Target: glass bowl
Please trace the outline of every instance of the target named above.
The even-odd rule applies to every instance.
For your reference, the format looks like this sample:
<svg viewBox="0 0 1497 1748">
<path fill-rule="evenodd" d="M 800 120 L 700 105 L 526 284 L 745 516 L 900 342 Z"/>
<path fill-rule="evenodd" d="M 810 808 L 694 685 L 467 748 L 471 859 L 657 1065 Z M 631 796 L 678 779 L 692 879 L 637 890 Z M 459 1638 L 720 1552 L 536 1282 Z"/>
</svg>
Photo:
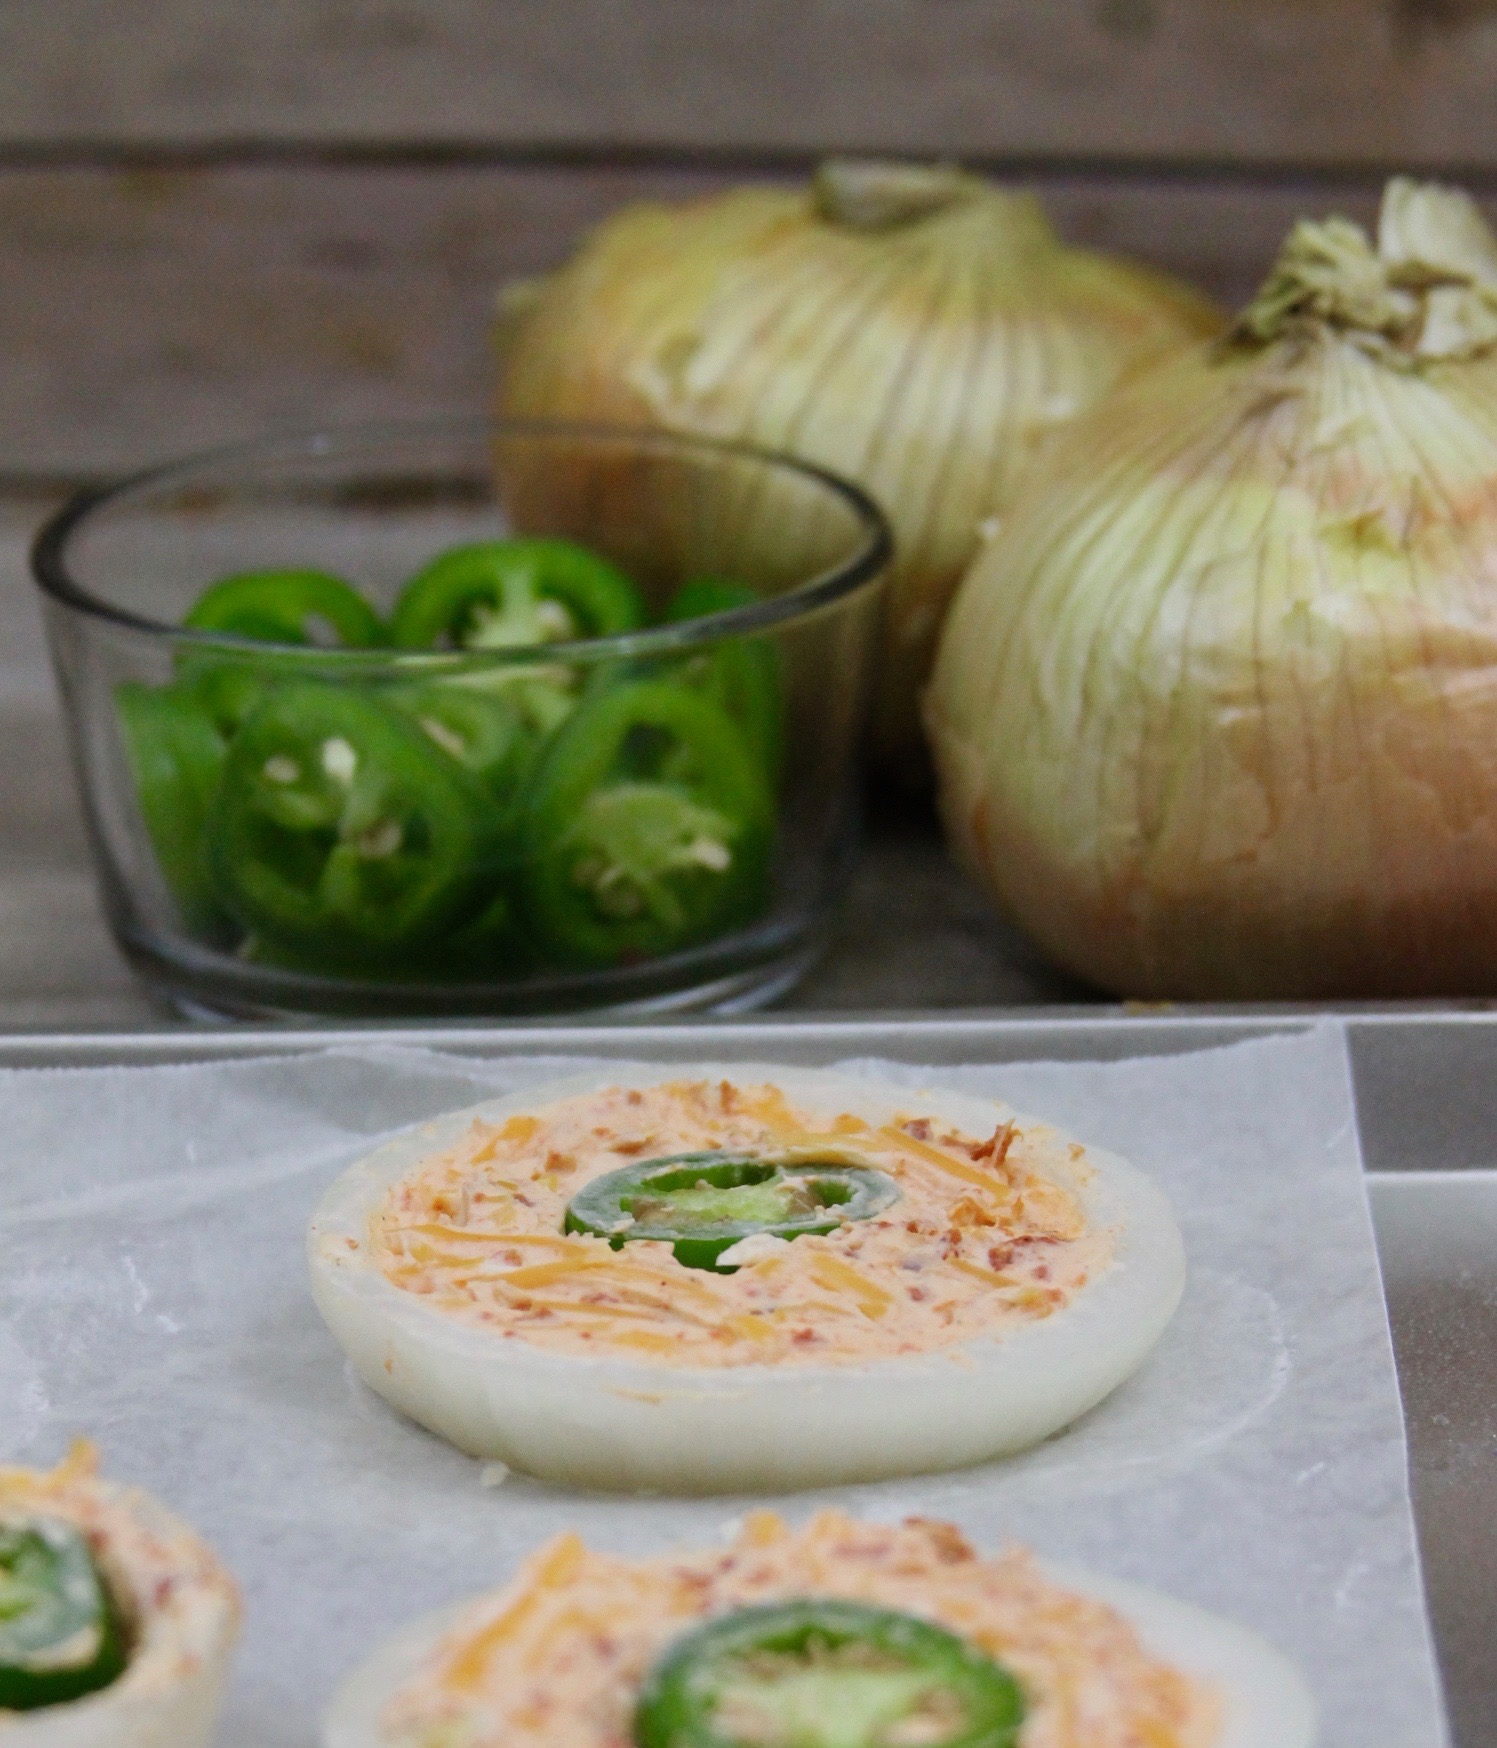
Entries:
<svg viewBox="0 0 1497 1748">
<path fill-rule="evenodd" d="M 878 592 L 891 547 L 882 515 L 858 489 L 806 464 L 738 445 L 633 430 L 473 419 L 381 424 L 245 443 L 158 468 L 70 502 L 40 533 L 32 554 L 109 923 L 137 972 L 190 1013 L 392 1017 L 751 1007 L 785 990 L 812 960 L 855 847 L 857 763 Z M 628 573 L 648 609 L 645 628 L 581 639 L 563 612 L 547 643 L 402 648 L 262 641 L 181 626 L 206 587 L 241 571 L 315 569 L 349 579 L 386 619 L 409 578 L 448 548 L 518 536 L 559 537 L 583 545 Z M 665 620 L 677 589 L 705 577 L 735 586 L 707 616 Z"/>
</svg>

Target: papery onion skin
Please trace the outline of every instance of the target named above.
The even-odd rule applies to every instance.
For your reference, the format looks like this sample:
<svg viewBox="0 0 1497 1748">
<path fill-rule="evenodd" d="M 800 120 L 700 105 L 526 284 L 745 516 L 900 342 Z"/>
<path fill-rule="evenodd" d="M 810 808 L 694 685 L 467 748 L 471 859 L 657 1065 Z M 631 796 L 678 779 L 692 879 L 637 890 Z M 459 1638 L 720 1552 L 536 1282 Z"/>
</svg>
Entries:
<svg viewBox="0 0 1497 1748">
<path fill-rule="evenodd" d="M 1283 279 L 1265 286 L 1266 336 L 1193 353 L 1142 375 L 1069 430 L 1026 483 L 1023 509 L 973 566 L 950 615 L 926 704 L 949 836 L 961 859 L 1059 962 L 1106 989 L 1136 997 L 1316 999 L 1490 994 L 1497 990 L 1497 352 L 1485 337 L 1497 299 L 1497 248 L 1486 237 L 1487 263 L 1427 312 L 1399 315 L 1418 264 L 1389 270 L 1390 305 L 1363 300 L 1355 317 L 1270 314 Z M 1311 243 L 1339 247 L 1346 234 L 1324 229 Z M 1388 201 L 1407 205 L 1411 183 L 1394 183 Z"/>
<path fill-rule="evenodd" d="M 813 190 L 748 187 L 682 205 L 631 205 L 602 224 L 561 271 L 503 298 L 498 346 L 505 373 L 499 404 L 504 415 L 569 417 L 727 436 L 790 452 L 861 483 L 891 516 L 896 544 L 874 707 L 873 743 L 888 767 L 912 785 L 926 777 L 917 703 L 949 596 L 977 546 L 981 525 L 1007 511 L 1016 479 L 1040 440 L 1103 393 L 1126 368 L 1221 329 L 1219 312 L 1198 294 L 1159 272 L 1059 243 L 1034 196 L 1009 192 L 950 168 L 851 162 L 823 166 Z"/>
</svg>

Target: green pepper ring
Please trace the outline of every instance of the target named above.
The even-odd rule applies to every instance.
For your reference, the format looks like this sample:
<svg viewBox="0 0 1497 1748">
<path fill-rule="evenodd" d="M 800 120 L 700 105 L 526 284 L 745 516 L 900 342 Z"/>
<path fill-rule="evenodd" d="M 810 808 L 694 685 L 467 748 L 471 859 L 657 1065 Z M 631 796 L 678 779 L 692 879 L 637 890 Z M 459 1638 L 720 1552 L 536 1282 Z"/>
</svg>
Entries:
<svg viewBox="0 0 1497 1748">
<path fill-rule="evenodd" d="M 924 1619 L 843 1599 L 799 1599 L 739 1609 L 709 1622 L 672 1642 L 647 1675 L 636 1705 L 632 1735 L 637 1748 L 745 1748 L 745 1738 L 716 1728 L 717 1703 L 739 1667 L 738 1692 L 760 1683 L 769 1697 L 776 1679 L 754 1660 L 821 1656 L 821 1667 L 810 1666 L 819 1693 L 810 1694 L 812 1707 L 826 1712 L 826 1733 L 805 1734 L 805 1709 L 795 1715 L 797 1747 L 880 1748 L 888 1726 L 900 1718 L 874 1713 L 866 1733 L 856 1738 L 849 1733 L 850 1705 L 855 1706 L 858 1684 L 878 1675 L 867 1664 L 829 1665 L 829 1656 L 845 1646 L 866 1649 L 893 1669 L 931 1677 L 927 1685 L 904 1687 L 911 1707 L 934 1688 L 944 1691 L 961 1716 L 953 1731 L 927 1741 L 930 1748 L 1015 1748 L 1026 1711 L 1022 1690 L 1011 1674 L 969 1642 Z"/>
<path fill-rule="evenodd" d="M 68 1702 L 108 1686 L 124 1671 L 127 1657 L 120 1613 L 79 1529 L 62 1519 L 29 1518 L 17 1523 L 0 1523 L 0 1711 L 24 1712 Z"/>
<path fill-rule="evenodd" d="M 126 681 L 116 688 L 115 702 L 136 799 L 162 875 L 189 930 L 216 933 L 225 927 L 225 916 L 215 894 L 206 846 L 207 821 L 215 800 L 226 756 L 225 743 L 210 717 L 191 696 L 174 686 L 156 687 Z"/>
<path fill-rule="evenodd" d="M 305 646 L 314 641 L 309 632 L 319 620 L 332 629 L 337 647 L 380 647 L 388 641 L 379 615 L 351 584 L 330 573 L 307 569 L 244 571 L 222 578 L 200 596 L 183 620 L 185 627 L 261 642 Z M 183 649 L 177 657 L 178 675 L 225 736 L 232 736 L 264 698 L 279 666 L 270 652 L 252 649 L 241 652 Z"/>
<path fill-rule="evenodd" d="M 542 597 L 562 605 L 578 624 L 581 637 L 603 637 L 637 629 L 645 623 L 645 606 L 631 580 L 601 555 L 568 540 L 551 537 L 533 537 L 471 543 L 446 550 L 409 580 L 397 601 L 391 619 L 391 639 L 399 648 L 430 648 L 446 636 L 455 646 L 464 644 L 476 609 L 502 607 L 506 583 L 525 580 Z"/>
<path fill-rule="evenodd" d="M 569 1200 L 563 1230 L 607 1238 L 615 1250 L 632 1241 L 671 1241 L 675 1259 L 686 1267 L 716 1270 L 718 1256 L 745 1237 L 764 1234 L 785 1239 L 831 1233 L 847 1221 L 871 1219 L 898 1199 L 900 1191 L 893 1178 L 875 1168 L 809 1161 L 778 1162 L 744 1154 L 710 1151 L 667 1156 L 632 1163 L 594 1179 Z M 822 1199 L 822 1211 L 784 1219 L 741 1217 L 698 1222 L 688 1231 L 663 1219 L 636 1221 L 629 1204 L 652 1193 L 663 1199 L 704 1182 L 713 1190 L 774 1189 L 798 1179 L 809 1180 L 805 1187 L 843 1192 Z"/>
<path fill-rule="evenodd" d="M 676 951 L 756 917 L 768 905 L 775 810 L 767 778 L 735 724 L 714 700 L 681 685 L 645 678 L 605 687 L 578 707 L 553 736 L 528 785 L 523 822 L 529 852 L 523 874 L 527 920 L 544 957 L 567 968 L 609 965 Z M 694 768 L 691 775 L 648 785 L 669 806 L 677 796 L 684 808 L 700 806 L 719 812 L 732 828 L 729 868 L 699 880 L 678 923 L 668 925 L 649 913 L 622 919 L 597 915 L 591 896 L 572 879 L 579 858 L 575 838 L 596 794 L 618 787 L 631 736 L 638 729 L 662 734 Z"/>
<path fill-rule="evenodd" d="M 350 583 L 330 573 L 305 568 L 243 572 L 222 578 L 199 597 L 182 621 L 187 628 L 285 644 L 310 644 L 309 621 L 321 620 L 331 627 L 340 645 L 351 647 L 378 647 L 387 640 L 378 614 Z"/>
<path fill-rule="evenodd" d="M 783 761 L 785 705 L 781 653 L 770 638 L 760 637 L 723 639 L 686 658 L 687 673 L 701 672 L 701 681 L 689 677 L 687 684 L 701 684 L 739 725 L 772 779 L 777 776 Z M 705 575 L 685 582 L 667 607 L 665 623 L 678 623 L 758 604 L 763 597 L 747 586 Z"/>
<path fill-rule="evenodd" d="M 348 957 L 396 958 L 429 941 L 470 908 L 490 854 L 492 807 L 477 777 L 435 745 L 415 723 L 368 691 L 307 681 L 274 689 L 231 745 L 208 830 L 211 863 L 221 900 L 247 929 L 280 946 L 333 963 Z M 294 768 L 317 766 L 319 749 L 332 738 L 346 739 L 362 773 L 355 782 L 417 822 L 420 840 L 412 853 L 403 847 L 387 861 L 397 878 L 379 899 L 360 894 L 356 862 L 340 841 L 331 813 L 324 829 L 312 820 L 303 830 L 287 824 L 273 811 L 278 800 L 263 774 L 276 754 L 288 755 Z"/>
</svg>

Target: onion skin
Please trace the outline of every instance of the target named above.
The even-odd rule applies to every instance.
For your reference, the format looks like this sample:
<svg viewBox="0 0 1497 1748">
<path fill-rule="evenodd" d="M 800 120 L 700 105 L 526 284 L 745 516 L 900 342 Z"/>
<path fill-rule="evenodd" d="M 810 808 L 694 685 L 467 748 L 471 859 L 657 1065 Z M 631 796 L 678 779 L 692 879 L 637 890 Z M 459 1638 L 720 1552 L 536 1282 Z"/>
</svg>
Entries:
<svg viewBox="0 0 1497 1748">
<path fill-rule="evenodd" d="M 853 163 L 825 165 L 813 190 L 750 187 L 686 204 L 628 206 L 597 229 L 569 263 L 540 284 L 505 294 L 498 333 L 503 415 L 570 417 L 731 437 L 796 454 L 862 484 L 890 515 L 896 541 L 874 704 L 873 743 L 885 766 L 910 785 L 927 780 L 917 706 L 944 610 L 988 519 L 1006 513 L 1021 469 L 1052 428 L 1096 400 L 1126 368 L 1221 329 L 1219 313 L 1195 292 L 1155 271 L 1059 243 L 1036 201 L 951 169 Z"/>
<path fill-rule="evenodd" d="M 950 615 L 926 703 L 949 839 L 966 865 L 1061 964 L 1108 990 L 1136 997 L 1314 999 L 1475 995 L 1497 993 L 1497 355 L 1478 337 L 1464 357 L 1439 358 L 1304 312 L 1226 347 L 1207 347 L 1146 372 L 1070 428 L 1027 481 L 1023 507 L 967 576 Z"/>
</svg>

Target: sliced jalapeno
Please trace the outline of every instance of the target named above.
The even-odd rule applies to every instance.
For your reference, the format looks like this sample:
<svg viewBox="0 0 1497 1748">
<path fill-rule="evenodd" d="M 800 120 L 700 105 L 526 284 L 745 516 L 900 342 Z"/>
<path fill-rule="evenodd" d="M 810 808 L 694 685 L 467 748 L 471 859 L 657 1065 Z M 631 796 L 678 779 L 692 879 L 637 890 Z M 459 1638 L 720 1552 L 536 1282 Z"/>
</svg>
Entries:
<svg viewBox="0 0 1497 1748">
<path fill-rule="evenodd" d="M 529 787 L 522 825 L 526 846 L 524 889 L 527 915 L 543 956 L 563 965 L 583 967 L 619 963 L 668 952 L 711 937 L 758 915 L 768 900 L 774 810 L 765 773 L 729 717 L 710 699 L 669 681 L 636 679 L 586 697 L 550 742 Z"/>
<path fill-rule="evenodd" d="M 44 1517 L 30 1517 L 0 1524 L 0 1711 L 27 1711 L 70 1701 L 109 1685 L 124 1671 L 126 1657 L 120 1618 L 84 1537 L 72 1524 Z"/>
<path fill-rule="evenodd" d="M 630 579 L 600 555 L 560 538 L 518 538 L 459 546 L 439 556 L 408 582 L 395 605 L 391 629 L 396 646 L 421 649 L 445 643 L 466 648 L 509 648 L 603 636 L 636 629 L 645 623 L 644 603 Z"/>
<path fill-rule="evenodd" d="M 182 622 L 190 628 L 286 644 L 307 644 L 327 640 L 316 635 L 319 630 L 331 631 L 334 643 L 356 647 L 377 647 L 386 641 L 379 615 L 353 586 L 333 574 L 309 569 L 251 571 L 225 577 L 203 593 Z"/>
<path fill-rule="evenodd" d="M 568 1203 L 563 1229 L 606 1237 L 615 1249 L 636 1239 L 671 1242 L 675 1259 L 687 1267 L 714 1269 L 721 1254 L 744 1238 L 764 1233 L 786 1239 L 832 1232 L 845 1222 L 872 1218 L 899 1198 L 895 1180 L 873 1168 L 803 1160 L 783 1162 L 718 1151 L 683 1154 L 636 1162 L 603 1175 L 583 1187 Z"/>
<path fill-rule="evenodd" d="M 207 589 L 183 621 L 191 628 L 281 644 L 304 645 L 328 641 L 350 647 L 378 647 L 386 641 L 385 628 L 369 603 L 347 582 L 329 573 L 305 569 L 249 571 L 227 577 Z M 261 701 L 276 677 L 275 665 L 264 652 L 229 652 L 185 651 L 178 662 L 179 673 L 224 735 L 232 735 Z"/>
<path fill-rule="evenodd" d="M 206 932 L 222 924 L 223 914 L 215 896 L 207 852 L 206 821 L 214 802 L 225 761 L 226 747 L 211 718 L 192 696 L 175 687 L 153 687 L 129 681 L 116 689 L 115 700 L 122 726 L 125 751 L 138 803 L 163 877 L 188 928 Z"/>
<path fill-rule="evenodd" d="M 778 776 L 783 754 L 784 728 L 784 691 L 779 652 L 767 635 L 727 638 L 686 656 L 679 671 L 683 680 L 711 695 L 737 724 L 771 776 Z M 667 622 L 682 622 L 756 604 L 761 598 L 749 587 L 714 577 L 701 577 L 685 583 L 670 602 L 666 615 Z"/>
<path fill-rule="evenodd" d="M 380 695 L 418 725 L 434 744 L 474 774 L 500 799 L 512 799 L 539 751 L 539 741 L 517 701 L 501 693 L 481 692 L 466 686 L 434 684 L 396 686 Z"/>
<path fill-rule="evenodd" d="M 716 1619 L 674 1642 L 647 1675 L 636 1707 L 633 1734 L 636 1748 L 1016 1748 L 1025 1714 L 1023 1693 L 1012 1675 L 975 1646 L 929 1621 L 847 1600 L 799 1600 L 742 1609 Z"/>
<path fill-rule="evenodd" d="M 421 729 L 365 691 L 306 683 L 279 687 L 245 724 L 230 749 L 209 829 L 215 883 L 227 907 L 251 930 L 313 957 L 396 956 L 432 938 L 472 905 L 488 850 L 494 804 L 469 772 L 437 748 Z"/>
</svg>

